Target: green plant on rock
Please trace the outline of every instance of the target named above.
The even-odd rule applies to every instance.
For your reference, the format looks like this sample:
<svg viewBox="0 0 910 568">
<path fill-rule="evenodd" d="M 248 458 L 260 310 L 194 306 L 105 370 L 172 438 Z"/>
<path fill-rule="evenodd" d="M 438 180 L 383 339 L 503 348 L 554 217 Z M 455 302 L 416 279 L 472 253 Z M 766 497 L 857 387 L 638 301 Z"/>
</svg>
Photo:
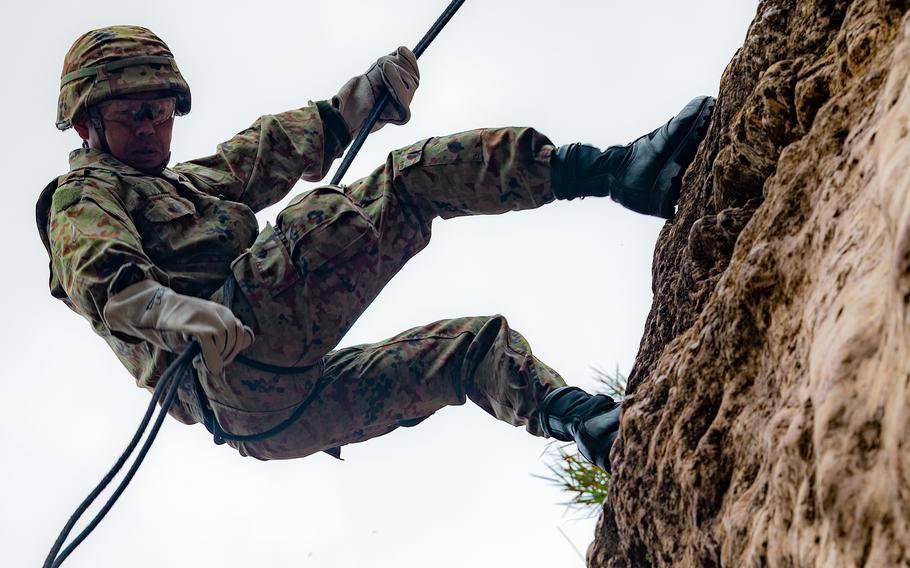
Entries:
<svg viewBox="0 0 910 568">
<path fill-rule="evenodd" d="M 565 504 L 569 507 L 586 511 L 593 515 L 598 514 L 602 505 L 608 494 L 611 475 L 586 460 L 575 448 L 573 444 L 551 443 L 546 452 L 553 462 L 546 464 L 552 475 L 547 476 L 537 476 L 558 486 L 571 497 Z M 619 400 L 623 398 L 628 378 L 620 372 L 618 366 L 612 372 L 599 368 L 592 368 L 598 383 L 597 391 Z"/>
</svg>

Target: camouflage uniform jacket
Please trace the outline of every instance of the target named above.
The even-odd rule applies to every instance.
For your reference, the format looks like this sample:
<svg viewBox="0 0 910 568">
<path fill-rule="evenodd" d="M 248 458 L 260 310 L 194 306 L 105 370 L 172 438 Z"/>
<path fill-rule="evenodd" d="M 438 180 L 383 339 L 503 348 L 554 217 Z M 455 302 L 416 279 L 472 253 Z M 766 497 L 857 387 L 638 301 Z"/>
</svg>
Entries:
<svg viewBox="0 0 910 568">
<path fill-rule="evenodd" d="M 297 110 L 261 117 L 250 127 L 218 146 L 215 155 L 179 164 L 156 175 L 145 174 L 98 150 L 80 149 L 70 154 L 70 172 L 53 180 L 42 193 L 36 208 L 38 229 L 50 257 L 50 286 L 52 295 L 88 320 L 94 331 L 107 342 L 140 385 L 151 390 L 173 356 L 145 342 L 110 330 L 102 316 L 108 297 L 136 282 L 151 278 L 182 294 L 207 298 L 222 285 L 236 259 L 247 253 L 259 233 L 255 212 L 284 199 L 299 178 L 316 181 L 324 177 L 331 164 L 351 141 L 347 127 L 334 107 L 323 101 Z M 171 413 L 186 423 L 193 422 L 185 410 L 174 408 Z"/>
</svg>

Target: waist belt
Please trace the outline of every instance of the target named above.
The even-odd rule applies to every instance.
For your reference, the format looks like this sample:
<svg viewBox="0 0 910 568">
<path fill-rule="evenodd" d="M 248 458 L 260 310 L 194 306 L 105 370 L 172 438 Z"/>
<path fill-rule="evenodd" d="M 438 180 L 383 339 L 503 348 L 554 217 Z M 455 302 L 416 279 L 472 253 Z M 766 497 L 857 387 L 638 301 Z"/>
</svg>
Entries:
<svg viewBox="0 0 910 568">
<path fill-rule="evenodd" d="M 263 440 L 281 433 L 297 421 L 325 386 L 331 382 L 321 375 L 305 399 L 299 403 L 290 416 L 278 424 L 264 431 L 255 434 L 239 435 L 225 431 L 218 422 L 208 398 L 203 389 L 196 368 L 191 368 L 192 380 L 190 385 L 182 381 L 180 388 L 182 396 L 190 410 L 212 435 L 215 443 L 221 445 L 227 441 L 250 442 Z M 273 374 L 282 375 L 299 374 L 311 371 L 314 366 L 290 367 L 278 366 L 266 363 L 238 354 L 234 362 L 254 369 Z M 232 273 L 227 279 L 223 287 L 223 304 L 230 309 L 236 295 L 237 283 Z M 340 458 L 340 448 L 332 448 L 324 451 L 333 457 Z"/>
</svg>

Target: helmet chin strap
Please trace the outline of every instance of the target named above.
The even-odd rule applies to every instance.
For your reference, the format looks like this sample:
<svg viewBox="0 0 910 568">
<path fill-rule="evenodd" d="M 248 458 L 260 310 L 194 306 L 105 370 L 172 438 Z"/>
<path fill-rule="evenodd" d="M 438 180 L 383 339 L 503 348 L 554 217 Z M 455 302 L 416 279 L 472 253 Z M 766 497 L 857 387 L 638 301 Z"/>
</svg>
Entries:
<svg viewBox="0 0 910 568">
<path fill-rule="evenodd" d="M 158 174 L 162 172 L 167 166 L 170 160 L 171 155 L 170 151 L 163 161 L 152 173 Z"/>
<path fill-rule="evenodd" d="M 96 131 L 100 144 L 100 149 L 109 155 L 113 156 L 107 141 L 103 119 L 99 111 L 96 107 L 89 108 L 89 115 L 91 122 L 91 127 Z M 162 162 L 154 168 L 146 169 L 139 170 L 150 174 L 159 174 L 165 169 L 170 160 L 171 154 L 170 151 Z M 83 147 L 87 147 L 87 142 L 83 141 Z"/>
<path fill-rule="evenodd" d="M 100 111 L 95 107 L 88 108 L 88 111 L 92 128 L 95 130 L 100 142 L 101 150 L 112 155 L 110 148 L 107 142 L 103 119 L 101 116 Z"/>
</svg>

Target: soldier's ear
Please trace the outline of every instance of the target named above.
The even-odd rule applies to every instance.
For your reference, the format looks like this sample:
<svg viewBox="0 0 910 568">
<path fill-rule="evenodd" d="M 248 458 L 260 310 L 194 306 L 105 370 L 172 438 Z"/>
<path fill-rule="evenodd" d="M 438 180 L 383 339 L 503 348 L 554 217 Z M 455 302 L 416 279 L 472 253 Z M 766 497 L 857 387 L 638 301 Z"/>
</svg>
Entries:
<svg viewBox="0 0 910 568">
<path fill-rule="evenodd" d="M 80 113 L 73 118 L 73 128 L 81 138 L 86 142 L 89 138 L 89 126 L 87 118 L 88 118 L 85 113 Z"/>
</svg>

